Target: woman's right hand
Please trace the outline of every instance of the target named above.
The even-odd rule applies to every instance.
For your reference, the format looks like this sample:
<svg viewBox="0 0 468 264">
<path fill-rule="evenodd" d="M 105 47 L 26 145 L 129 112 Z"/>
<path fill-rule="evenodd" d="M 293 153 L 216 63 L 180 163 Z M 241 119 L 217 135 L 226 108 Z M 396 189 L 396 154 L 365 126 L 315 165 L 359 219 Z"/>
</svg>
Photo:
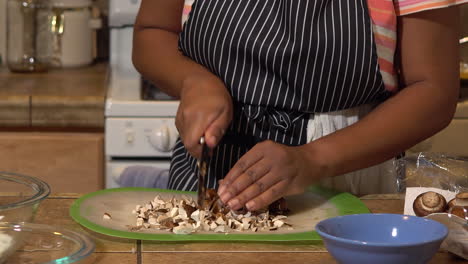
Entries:
<svg viewBox="0 0 468 264">
<path fill-rule="evenodd" d="M 176 126 L 182 141 L 189 153 L 198 159 L 201 155 L 201 146 L 199 143 L 200 138 L 204 135 L 207 144 L 210 148 L 214 148 L 218 144 L 231 122 L 233 111 L 232 99 L 227 89 L 222 81 L 213 75 L 209 74 L 201 74 L 188 77 L 183 81 L 183 86 L 180 95 L 180 103 L 176 118 Z"/>
</svg>

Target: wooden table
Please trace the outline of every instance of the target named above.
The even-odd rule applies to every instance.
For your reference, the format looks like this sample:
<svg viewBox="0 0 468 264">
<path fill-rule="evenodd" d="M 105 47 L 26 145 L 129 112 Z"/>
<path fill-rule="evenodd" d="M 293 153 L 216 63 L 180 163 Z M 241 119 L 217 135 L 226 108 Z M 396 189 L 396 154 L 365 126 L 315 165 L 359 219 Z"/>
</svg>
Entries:
<svg viewBox="0 0 468 264">
<path fill-rule="evenodd" d="M 69 209 L 72 204 L 80 195 L 76 194 L 57 194 L 51 196 L 41 203 L 36 215 L 35 222 L 45 224 L 59 226 L 86 233 L 92 237 L 96 243 L 96 249 L 93 255 L 94 261 L 90 263 L 108 264 L 113 263 L 125 264 L 168 263 L 174 264 L 183 263 L 223 264 L 236 263 L 286 263 L 290 264 L 301 263 L 336 263 L 323 245 L 285 245 L 229 243 L 159 243 L 135 240 L 120 239 L 102 235 L 90 231 L 73 221 L 69 215 Z M 402 213 L 404 204 L 403 196 L 398 195 L 375 195 L 363 197 L 362 200 L 373 213 Z M 446 252 L 440 252 L 431 260 L 430 264 L 455 263 L 468 263 L 464 260 Z"/>
</svg>

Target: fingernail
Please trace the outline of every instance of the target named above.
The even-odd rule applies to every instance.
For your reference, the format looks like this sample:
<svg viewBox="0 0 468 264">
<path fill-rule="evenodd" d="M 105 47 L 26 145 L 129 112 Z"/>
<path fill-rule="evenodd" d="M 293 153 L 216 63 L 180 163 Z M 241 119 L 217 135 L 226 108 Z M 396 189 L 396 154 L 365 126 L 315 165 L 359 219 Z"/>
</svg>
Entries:
<svg viewBox="0 0 468 264">
<path fill-rule="evenodd" d="M 230 193 L 228 192 L 226 192 L 220 197 L 223 203 L 227 203 L 231 198 L 232 197 Z"/>
<path fill-rule="evenodd" d="M 224 185 L 220 185 L 219 189 L 218 190 L 218 196 L 219 194 L 220 198 L 226 189 L 226 186 Z"/>
<path fill-rule="evenodd" d="M 236 210 L 239 209 L 239 200 L 237 199 L 235 199 L 231 201 L 228 204 L 228 205 L 232 210 Z"/>
<path fill-rule="evenodd" d="M 254 211 L 256 209 L 255 207 L 255 203 L 254 201 L 250 201 L 246 204 L 246 208 L 250 211 Z"/>
<path fill-rule="evenodd" d="M 212 144 L 217 144 L 217 137 L 215 136 L 211 136 L 211 141 L 214 143 Z"/>
</svg>

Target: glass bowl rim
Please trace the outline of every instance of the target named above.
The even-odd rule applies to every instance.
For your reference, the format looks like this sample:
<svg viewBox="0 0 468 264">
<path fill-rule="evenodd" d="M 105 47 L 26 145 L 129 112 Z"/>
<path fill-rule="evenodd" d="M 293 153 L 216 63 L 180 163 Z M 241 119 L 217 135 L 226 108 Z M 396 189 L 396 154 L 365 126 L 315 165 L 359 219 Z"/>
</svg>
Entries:
<svg viewBox="0 0 468 264">
<path fill-rule="evenodd" d="M 70 240 L 79 245 L 79 249 L 75 251 L 67 256 L 57 259 L 42 263 L 40 264 L 70 264 L 84 259 L 90 256 L 95 250 L 95 244 L 92 239 L 88 236 L 79 232 L 68 230 L 70 229 L 43 224 L 38 224 L 23 222 L 0 222 L 0 230 L 7 228 L 7 229 L 11 230 L 21 228 L 21 233 L 23 229 L 27 232 L 34 231 L 51 234 L 56 236 L 60 236 L 66 238 L 64 239 Z"/>
<path fill-rule="evenodd" d="M 0 180 L 4 180 L 18 183 L 27 186 L 37 192 L 30 197 L 21 201 L 10 204 L 4 205 L 0 205 L 0 210 L 12 209 L 25 206 L 32 205 L 41 201 L 50 195 L 50 186 L 45 182 L 37 178 L 20 174 L 0 171 Z"/>
</svg>

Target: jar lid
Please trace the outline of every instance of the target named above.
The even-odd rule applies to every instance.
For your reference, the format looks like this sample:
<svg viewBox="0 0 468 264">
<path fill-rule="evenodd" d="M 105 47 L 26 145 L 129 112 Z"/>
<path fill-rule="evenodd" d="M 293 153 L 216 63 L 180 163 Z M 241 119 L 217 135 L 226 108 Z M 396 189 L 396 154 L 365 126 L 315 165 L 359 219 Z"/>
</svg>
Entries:
<svg viewBox="0 0 468 264">
<path fill-rule="evenodd" d="M 49 0 L 50 5 L 54 7 L 67 8 L 78 8 L 89 7 L 92 5 L 92 1 L 90 0 Z"/>
</svg>

